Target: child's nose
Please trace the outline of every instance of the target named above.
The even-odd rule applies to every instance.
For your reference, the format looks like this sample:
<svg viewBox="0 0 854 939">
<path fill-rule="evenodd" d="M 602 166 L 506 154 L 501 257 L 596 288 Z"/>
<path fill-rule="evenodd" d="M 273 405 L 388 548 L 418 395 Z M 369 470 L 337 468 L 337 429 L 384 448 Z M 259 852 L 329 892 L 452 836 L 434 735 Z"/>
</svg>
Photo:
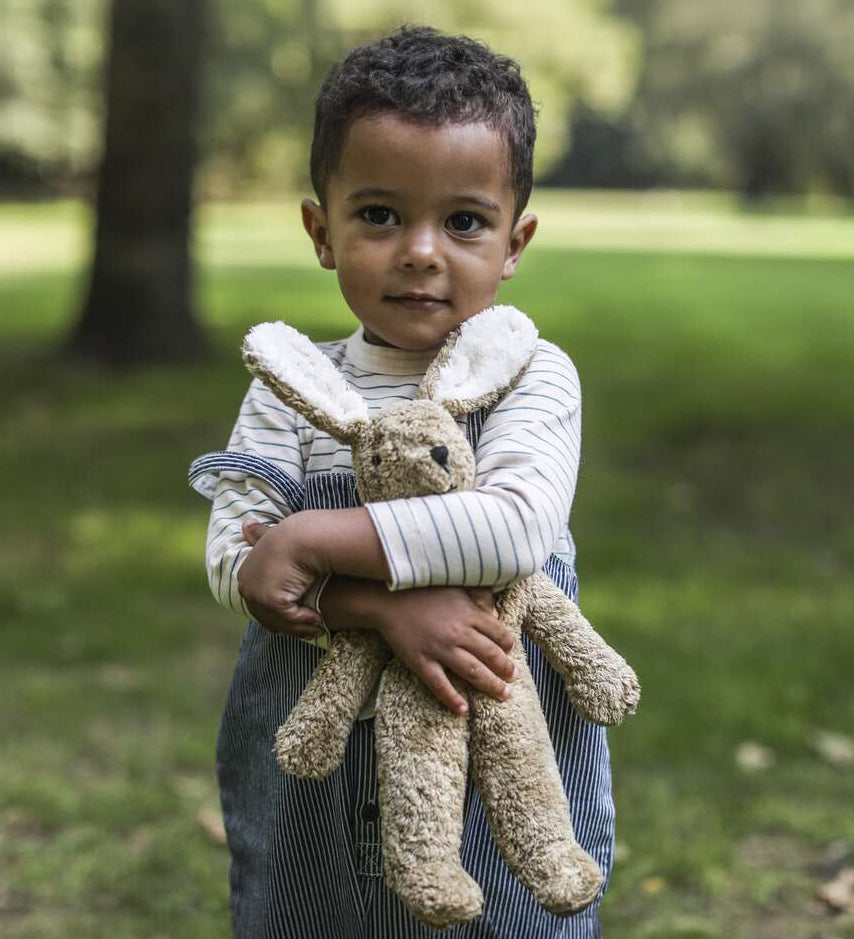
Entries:
<svg viewBox="0 0 854 939">
<path fill-rule="evenodd" d="M 442 265 L 440 246 L 440 240 L 432 226 L 424 225 L 412 229 L 404 235 L 398 259 L 399 266 L 405 270 L 439 270 Z"/>
<path fill-rule="evenodd" d="M 432 458 L 442 467 L 446 466 L 448 455 L 448 448 L 445 446 L 436 446 L 431 449 L 430 453 Z"/>
</svg>

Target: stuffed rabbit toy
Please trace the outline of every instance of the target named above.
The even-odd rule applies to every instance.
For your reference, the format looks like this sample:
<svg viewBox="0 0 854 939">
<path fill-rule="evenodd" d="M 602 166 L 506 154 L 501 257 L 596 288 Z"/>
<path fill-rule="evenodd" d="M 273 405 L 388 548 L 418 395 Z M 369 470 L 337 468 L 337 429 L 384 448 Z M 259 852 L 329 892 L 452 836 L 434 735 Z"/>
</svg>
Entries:
<svg viewBox="0 0 854 939">
<path fill-rule="evenodd" d="M 510 655 L 519 672 L 510 700 L 500 702 L 469 689 L 454 677 L 456 687 L 469 695 L 469 715 L 455 714 L 438 702 L 424 684 L 395 658 L 378 632 L 336 631 L 329 649 L 276 738 L 276 756 L 286 772 L 319 779 L 340 765 L 351 727 L 379 681 L 375 727 L 385 881 L 418 918 L 436 928 L 447 928 L 480 915 L 482 891 L 459 863 L 468 762 L 485 807 L 491 830 L 506 864 L 548 910 L 560 916 L 576 912 L 595 900 L 603 879 L 597 864 L 578 844 L 546 724 L 520 639 L 523 629 L 565 679 L 570 700 L 583 717 L 598 724 L 617 724 L 638 705 L 639 687 L 634 671 L 593 629 L 577 608 L 545 574 L 535 574 L 504 589 L 496 598 L 497 609 L 517 640 Z M 455 419 L 497 402 L 516 383 L 535 351 L 537 331 L 529 319 L 513 307 L 493 307 L 469 319 L 451 334 L 424 376 L 416 397 L 370 417 L 364 401 L 309 338 L 282 323 L 262 324 L 251 329 L 242 348 L 247 367 L 285 403 L 335 439 L 351 446 L 354 473 L 362 503 L 469 489 L 475 484 L 475 462 L 472 450 Z"/>
</svg>

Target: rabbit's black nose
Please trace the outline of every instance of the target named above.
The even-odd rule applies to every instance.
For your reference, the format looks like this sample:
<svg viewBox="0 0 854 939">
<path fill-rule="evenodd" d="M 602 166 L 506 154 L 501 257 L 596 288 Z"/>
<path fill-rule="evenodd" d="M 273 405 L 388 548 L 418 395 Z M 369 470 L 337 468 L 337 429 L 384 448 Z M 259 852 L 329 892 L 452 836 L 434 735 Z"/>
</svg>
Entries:
<svg viewBox="0 0 854 939">
<path fill-rule="evenodd" d="M 445 446 L 435 446 L 430 451 L 430 455 L 438 464 L 444 468 L 447 462 L 448 456 L 448 448 Z"/>
</svg>

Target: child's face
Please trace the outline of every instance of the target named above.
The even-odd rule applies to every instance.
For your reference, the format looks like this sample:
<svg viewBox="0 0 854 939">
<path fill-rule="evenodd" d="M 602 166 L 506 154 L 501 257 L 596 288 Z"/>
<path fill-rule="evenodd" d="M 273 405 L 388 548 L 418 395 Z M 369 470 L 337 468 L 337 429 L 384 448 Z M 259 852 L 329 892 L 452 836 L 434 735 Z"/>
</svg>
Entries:
<svg viewBox="0 0 854 939">
<path fill-rule="evenodd" d="M 408 350 L 426 350 L 440 346 L 451 329 L 495 302 L 500 282 L 513 276 L 521 254 L 536 229 L 537 218 L 529 213 L 513 225 L 514 195 L 508 178 L 504 137 L 484 123 L 427 127 L 403 121 L 390 113 L 356 119 L 348 132 L 339 168 L 328 180 L 325 210 L 309 199 L 302 203 L 304 225 L 311 236 L 322 267 L 337 270 L 340 289 L 349 307 L 362 323 L 368 340 Z"/>
</svg>

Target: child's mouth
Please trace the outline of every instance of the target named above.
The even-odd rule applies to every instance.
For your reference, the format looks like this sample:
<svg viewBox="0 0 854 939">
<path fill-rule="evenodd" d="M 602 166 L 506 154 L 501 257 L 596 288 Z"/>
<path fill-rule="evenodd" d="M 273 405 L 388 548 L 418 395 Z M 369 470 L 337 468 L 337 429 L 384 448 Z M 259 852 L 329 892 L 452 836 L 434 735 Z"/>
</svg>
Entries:
<svg viewBox="0 0 854 939">
<path fill-rule="evenodd" d="M 438 309 L 448 304 L 448 301 L 434 297 L 430 295 L 412 295 L 386 296 L 384 299 L 410 310 L 421 311 L 428 311 Z"/>
</svg>

